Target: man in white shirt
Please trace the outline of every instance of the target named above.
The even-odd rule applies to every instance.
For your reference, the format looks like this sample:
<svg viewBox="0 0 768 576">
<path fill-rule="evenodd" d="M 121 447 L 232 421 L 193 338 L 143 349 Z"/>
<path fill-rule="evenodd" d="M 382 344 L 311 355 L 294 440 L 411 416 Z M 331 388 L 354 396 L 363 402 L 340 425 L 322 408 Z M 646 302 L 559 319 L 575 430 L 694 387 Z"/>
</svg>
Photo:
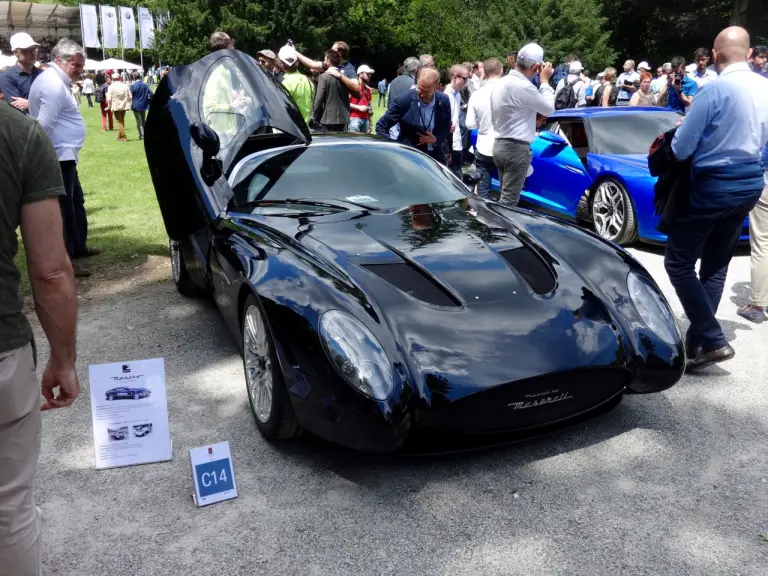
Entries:
<svg viewBox="0 0 768 576">
<path fill-rule="evenodd" d="M 710 58 L 708 49 L 701 47 L 694 52 L 694 63 L 696 67 L 692 71 L 687 74 L 689 78 L 695 81 L 697 85 L 697 89 L 701 89 L 705 85 L 718 77 L 717 72 L 708 68 Z"/>
<path fill-rule="evenodd" d="M 573 87 L 574 98 L 570 105 L 563 106 L 563 108 L 573 107 L 577 108 L 586 106 L 586 91 L 588 83 L 581 76 L 583 71 L 583 67 L 580 61 L 574 60 L 570 65 L 567 77 L 560 80 L 555 91 L 555 99 L 557 100 L 559 93 L 565 88 L 566 83 Z"/>
<path fill-rule="evenodd" d="M 480 89 L 484 82 L 486 75 L 484 68 L 484 63 L 480 61 L 473 63 L 473 73 L 469 81 L 469 85 L 468 87 L 471 94 Z"/>
<path fill-rule="evenodd" d="M 491 108 L 491 94 L 494 87 L 503 75 L 503 67 L 500 61 L 494 57 L 484 62 L 485 83 L 471 95 L 468 104 L 466 126 L 468 130 L 478 129 L 478 133 L 474 151 L 475 163 L 481 174 L 481 179 L 478 184 L 477 193 L 480 197 L 489 199 L 492 173 L 495 167 L 493 159 L 493 147 L 495 140 L 495 134 L 493 128 Z"/>
<path fill-rule="evenodd" d="M 526 45 L 518 52 L 516 66 L 512 71 L 493 86 L 491 94 L 492 123 L 496 138 L 493 148 L 493 160 L 498 170 L 501 186 L 501 202 L 511 206 L 517 206 L 532 157 L 530 145 L 536 137 L 536 122 L 537 114 L 546 117 L 554 111 L 554 91 L 548 83 L 554 71 L 550 62 L 544 62 L 543 48 L 534 43 Z M 529 80 L 538 73 L 540 77 L 541 85 L 538 89 Z"/>
<path fill-rule="evenodd" d="M 662 74 L 651 82 L 650 91 L 654 94 L 658 94 L 662 87 L 667 84 L 667 79 L 672 67 L 670 62 L 665 62 L 662 67 Z"/>
<path fill-rule="evenodd" d="M 29 102 L 30 117 L 36 119 L 49 136 L 56 152 L 63 177 L 66 195 L 59 198 L 64 230 L 65 245 L 71 259 L 96 255 L 98 250 L 84 247 L 87 224 L 81 191 L 75 194 L 76 187 L 78 154 L 85 141 L 85 125 L 71 89 L 71 83 L 80 78 L 85 62 L 85 52 L 76 42 L 66 38 L 60 40 L 52 50 L 52 60 L 48 69 L 38 76 L 30 91 Z M 89 272 L 73 262 L 76 276 L 89 276 Z"/>
<path fill-rule="evenodd" d="M 449 166 L 452 172 L 460 178 L 462 177 L 462 153 L 463 149 L 459 124 L 459 119 L 461 107 L 461 94 L 468 82 L 469 71 L 462 64 L 456 64 L 450 68 L 451 81 L 449 85 L 445 87 L 444 92 L 449 98 L 451 110 L 451 125 L 452 137 L 450 138 L 452 154 L 451 153 Z"/>
</svg>

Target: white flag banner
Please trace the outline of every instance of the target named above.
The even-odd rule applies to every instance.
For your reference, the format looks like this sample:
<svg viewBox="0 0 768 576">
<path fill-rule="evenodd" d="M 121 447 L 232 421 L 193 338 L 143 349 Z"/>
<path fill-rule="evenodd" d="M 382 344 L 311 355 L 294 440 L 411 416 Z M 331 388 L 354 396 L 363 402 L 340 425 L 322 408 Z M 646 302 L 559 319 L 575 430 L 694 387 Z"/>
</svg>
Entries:
<svg viewBox="0 0 768 576">
<path fill-rule="evenodd" d="M 156 19 L 156 29 L 161 30 L 167 25 L 170 19 L 170 13 L 169 11 L 164 14 L 162 13 L 157 14 Z"/>
<path fill-rule="evenodd" d="M 102 34 L 103 48 L 119 48 L 117 16 L 115 6 L 108 6 L 100 5 Z"/>
<path fill-rule="evenodd" d="M 148 9 L 144 7 L 138 7 L 140 39 L 140 44 L 142 49 L 148 49 L 152 47 L 154 39 L 154 24 L 152 16 Z"/>
<path fill-rule="evenodd" d="M 98 16 L 95 5 L 81 4 L 80 7 L 81 23 L 83 46 L 87 48 L 100 48 L 101 46 L 99 39 L 98 28 Z"/>
<path fill-rule="evenodd" d="M 123 48 L 136 49 L 136 28 L 134 14 L 132 8 L 120 6 L 119 8 L 121 29 L 122 44 Z"/>
</svg>

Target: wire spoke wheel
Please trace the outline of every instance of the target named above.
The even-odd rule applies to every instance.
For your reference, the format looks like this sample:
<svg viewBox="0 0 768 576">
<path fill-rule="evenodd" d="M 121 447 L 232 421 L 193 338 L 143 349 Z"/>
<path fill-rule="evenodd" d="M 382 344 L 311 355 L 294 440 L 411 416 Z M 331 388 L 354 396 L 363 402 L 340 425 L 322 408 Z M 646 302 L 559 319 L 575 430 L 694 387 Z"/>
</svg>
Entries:
<svg viewBox="0 0 768 576">
<path fill-rule="evenodd" d="M 272 363 L 267 332 L 261 313 L 257 306 L 249 305 L 245 313 L 243 332 L 243 348 L 247 387 L 255 415 L 263 423 L 268 422 L 272 413 L 273 379 Z"/>
</svg>

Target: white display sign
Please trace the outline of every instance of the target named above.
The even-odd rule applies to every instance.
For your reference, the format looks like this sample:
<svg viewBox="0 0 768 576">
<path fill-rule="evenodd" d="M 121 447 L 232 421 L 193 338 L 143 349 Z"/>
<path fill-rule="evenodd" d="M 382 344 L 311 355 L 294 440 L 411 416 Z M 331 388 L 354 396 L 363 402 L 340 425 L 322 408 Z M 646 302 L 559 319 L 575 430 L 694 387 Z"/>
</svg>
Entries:
<svg viewBox="0 0 768 576">
<path fill-rule="evenodd" d="M 148 9 L 142 6 L 138 7 L 140 43 L 142 49 L 147 49 L 152 48 L 154 40 L 154 24 L 152 16 Z"/>
<path fill-rule="evenodd" d="M 225 441 L 217 444 L 189 449 L 195 492 L 193 496 L 195 503 L 199 507 L 238 497 L 229 443 Z"/>
<path fill-rule="evenodd" d="M 119 6 L 121 29 L 122 44 L 123 48 L 136 49 L 136 27 L 133 9 L 129 7 Z"/>
<path fill-rule="evenodd" d="M 87 48 L 101 48 L 99 40 L 98 29 L 98 17 L 95 5 L 81 4 L 80 7 L 81 23 L 83 46 Z"/>
<path fill-rule="evenodd" d="M 164 360 L 160 358 L 89 366 L 90 387 L 96 468 L 100 469 L 166 461 L 172 458 L 171 440 L 168 416 L 164 369 Z"/>
<path fill-rule="evenodd" d="M 100 5 L 102 32 L 103 48 L 119 48 L 118 31 L 118 27 L 116 10 L 114 6 L 108 6 Z"/>
</svg>

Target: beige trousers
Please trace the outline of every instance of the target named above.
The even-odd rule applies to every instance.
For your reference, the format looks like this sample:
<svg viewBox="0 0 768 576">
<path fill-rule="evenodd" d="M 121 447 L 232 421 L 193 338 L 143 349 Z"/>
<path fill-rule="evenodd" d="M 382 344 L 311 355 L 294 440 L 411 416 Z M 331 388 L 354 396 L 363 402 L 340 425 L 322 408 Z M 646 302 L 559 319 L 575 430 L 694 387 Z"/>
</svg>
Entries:
<svg viewBox="0 0 768 576">
<path fill-rule="evenodd" d="M 768 184 L 764 189 L 760 199 L 749 215 L 750 227 L 751 273 L 752 305 L 764 307 L 768 306 Z"/>
<path fill-rule="evenodd" d="M 33 482 L 40 452 L 41 424 L 40 401 L 40 388 L 36 379 L 34 353 L 31 343 L 20 348 L 0 354 L 0 576 L 38 576 L 40 572 L 40 522 L 33 496 Z"/>
</svg>

